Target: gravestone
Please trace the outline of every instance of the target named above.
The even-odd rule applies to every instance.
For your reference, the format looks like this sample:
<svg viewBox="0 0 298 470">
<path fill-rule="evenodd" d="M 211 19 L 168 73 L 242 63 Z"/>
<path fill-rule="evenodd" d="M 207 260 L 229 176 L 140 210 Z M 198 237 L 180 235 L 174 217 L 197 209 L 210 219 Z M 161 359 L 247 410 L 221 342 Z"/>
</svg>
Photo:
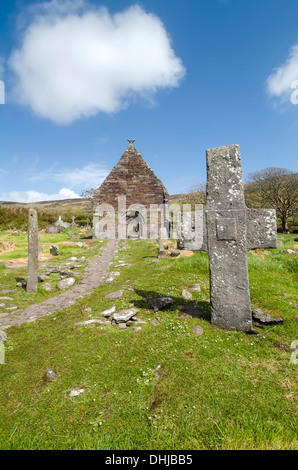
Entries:
<svg viewBox="0 0 298 470">
<path fill-rule="evenodd" d="M 70 225 L 71 228 L 77 228 L 77 224 L 75 222 L 75 216 L 73 216 L 71 217 L 72 221 Z"/>
<path fill-rule="evenodd" d="M 248 209 L 245 204 L 242 176 L 240 149 L 239 145 L 231 145 L 207 150 L 207 198 L 206 205 L 203 215 L 202 239 L 194 240 L 190 238 L 186 240 L 179 240 L 178 245 L 180 249 L 196 249 L 209 252 L 211 322 L 216 325 L 231 330 L 250 331 L 252 327 L 252 318 L 247 259 L 247 251 L 257 248 L 276 248 L 276 214 L 274 209 Z"/>
<path fill-rule="evenodd" d="M 28 216 L 28 276 L 26 290 L 29 293 L 37 293 L 38 277 L 38 224 L 37 211 L 33 209 L 29 209 Z"/>
</svg>

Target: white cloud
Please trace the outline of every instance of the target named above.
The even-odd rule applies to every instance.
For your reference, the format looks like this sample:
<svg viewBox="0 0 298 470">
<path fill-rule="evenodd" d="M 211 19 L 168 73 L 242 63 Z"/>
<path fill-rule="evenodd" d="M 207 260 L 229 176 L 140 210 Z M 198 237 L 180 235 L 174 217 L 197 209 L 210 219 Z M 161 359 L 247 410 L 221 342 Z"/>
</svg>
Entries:
<svg viewBox="0 0 298 470">
<path fill-rule="evenodd" d="M 29 203 L 45 201 L 50 201 L 68 199 L 79 198 L 80 196 L 73 191 L 67 188 L 63 188 L 56 194 L 51 195 L 33 190 L 21 191 L 12 191 L 7 194 L 0 195 L 0 200 L 3 201 L 18 202 L 25 203 Z"/>
<path fill-rule="evenodd" d="M 27 178 L 30 182 L 44 181 L 49 180 L 58 182 L 71 188 L 89 189 L 92 187 L 98 187 L 103 181 L 110 172 L 102 165 L 93 163 L 89 163 L 82 168 L 68 169 L 59 170 L 57 169 L 51 170 L 53 169 L 46 170 L 43 172 L 32 175 Z"/>
<path fill-rule="evenodd" d="M 292 47 L 290 51 L 289 55 L 285 63 L 278 68 L 274 70 L 272 74 L 268 77 L 267 82 L 267 90 L 270 96 L 280 99 L 282 101 L 288 100 L 290 103 L 290 96 L 293 92 L 293 87 L 290 86 L 298 79 L 298 44 Z"/>
<path fill-rule="evenodd" d="M 90 7 L 81 0 L 73 2 L 66 1 L 62 3 L 57 0 L 38 5 L 38 15 L 34 16 L 24 33 L 21 47 L 13 53 L 10 59 L 10 65 L 17 78 L 15 93 L 19 102 L 30 106 L 37 115 L 51 120 L 57 124 L 68 124 L 80 118 L 96 115 L 98 112 L 113 113 L 125 108 L 137 96 L 151 99 L 159 88 L 177 87 L 185 74 L 185 70 L 180 59 L 176 57 L 171 45 L 171 41 L 163 24 L 157 16 L 147 13 L 140 7 L 135 5 L 120 13 L 111 15 L 105 7 L 98 8 Z"/>
</svg>

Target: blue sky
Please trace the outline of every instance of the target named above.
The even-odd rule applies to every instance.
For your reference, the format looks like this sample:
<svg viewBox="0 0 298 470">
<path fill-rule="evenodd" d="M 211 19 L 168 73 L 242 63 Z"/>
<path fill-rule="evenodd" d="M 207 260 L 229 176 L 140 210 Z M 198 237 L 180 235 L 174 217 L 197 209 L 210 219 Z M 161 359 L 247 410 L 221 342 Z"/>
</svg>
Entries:
<svg viewBox="0 0 298 470">
<path fill-rule="evenodd" d="M 250 172 L 270 167 L 279 167 L 297 171 L 298 145 L 298 1 L 293 0 L 144 0 L 140 2 L 113 0 L 99 1 L 69 0 L 35 1 L 12 0 L 0 2 L 0 79 L 5 85 L 5 104 L 0 105 L 0 200 L 29 202 L 76 197 L 83 190 L 98 186 L 117 162 L 128 145 L 127 139 L 136 138 L 135 146 L 172 195 L 206 180 L 205 149 L 235 143 L 240 145 L 244 181 Z"/>
</svg>

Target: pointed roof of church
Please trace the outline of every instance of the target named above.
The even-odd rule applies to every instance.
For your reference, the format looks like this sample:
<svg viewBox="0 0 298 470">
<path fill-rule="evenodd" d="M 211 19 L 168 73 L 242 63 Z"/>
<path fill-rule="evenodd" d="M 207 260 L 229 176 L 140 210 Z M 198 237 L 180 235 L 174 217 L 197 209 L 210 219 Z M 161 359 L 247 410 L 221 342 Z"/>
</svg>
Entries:
<svg viewBox="0 0 298 470">
<path fill-rule="evenodd" d="M 134 139 L 129 139 L 129 145 L 116 165 L 111 171 L 100 187 L 95 190 L 93 200 L 95 204 L 107 203 L 113 205 L 116 209 L 118 202 L 118 196 L 126 195 L 127 206 L 134 204 L 142 204 L 146 206 L 153 204 L 161 204 L 169 201 L 169 195 L 163 183 L 157 177 L 149 165 L 145 161 L 137 150 L 134 145 Z"/>
</svg>

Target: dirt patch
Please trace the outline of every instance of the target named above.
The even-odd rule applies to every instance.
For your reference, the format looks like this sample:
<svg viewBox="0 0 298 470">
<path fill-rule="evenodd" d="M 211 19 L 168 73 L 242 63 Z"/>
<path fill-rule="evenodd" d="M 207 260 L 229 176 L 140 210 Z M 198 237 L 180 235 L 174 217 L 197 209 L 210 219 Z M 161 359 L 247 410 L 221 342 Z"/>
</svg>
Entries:
<svg viewBox="0 0 298 470">
<path fill-rule="evenodd" d="M 265 259 L 265 255 L 267 255 L 271 254 L 270 252 L 266 250 L 256 249 L 254 250 L 250 250 L 249 252 L 253 255 L 259 257 L 263 259 Z"/>
<path fill-rule="evenodd" d="M 189 250 L 182 250 L 180 253 L 179 257 L 190 257 L 194 255 L 194 252 Z"/>
<path fill-rule="evenodd" d="M 2 261 L 4 262 L 6 266 L 11 266 L 20 265 L 27 266 L 28 264 L 28 257 L 24 258 L 19 258 Z M 39 253 L 38 255 L 38 259 L 39 261 L 43 261 L 54 258 L 54 256 L 49 253 L 50 254 L 44 253 Z"/>
</svg>

